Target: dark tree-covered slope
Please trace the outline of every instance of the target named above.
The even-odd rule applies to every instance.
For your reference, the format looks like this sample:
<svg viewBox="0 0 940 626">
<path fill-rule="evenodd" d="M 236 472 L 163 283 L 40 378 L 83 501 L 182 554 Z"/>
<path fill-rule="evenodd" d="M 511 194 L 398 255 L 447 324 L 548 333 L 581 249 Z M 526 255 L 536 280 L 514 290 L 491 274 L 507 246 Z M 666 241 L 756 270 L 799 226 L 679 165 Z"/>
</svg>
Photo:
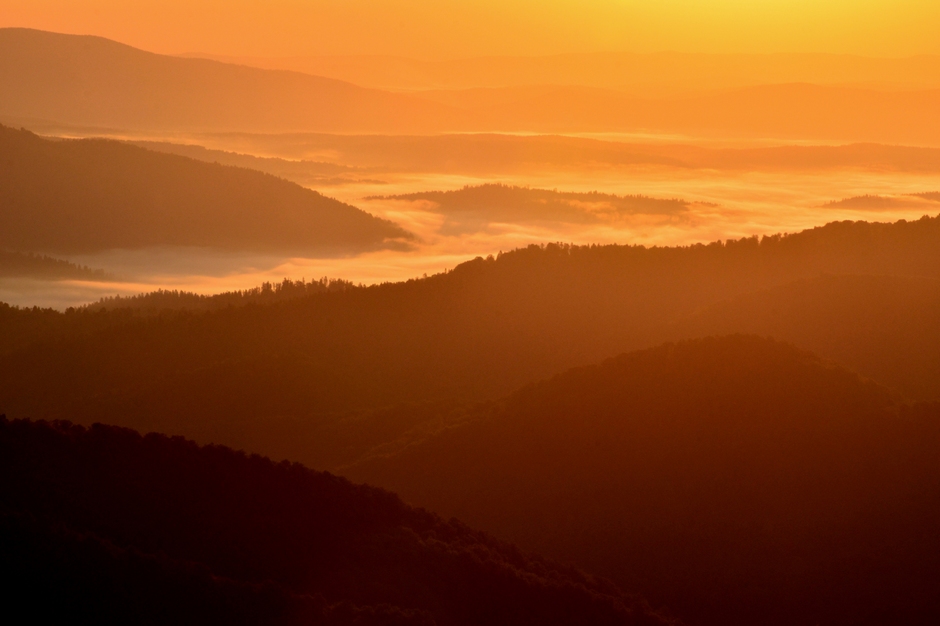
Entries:
<svg viewBox="0 0 940 626">
<path fill-rule="evenodd" d="M 15 252 L 0 249 L 0 278 L 26 278 L 42 280 L 83 280 L 102 281 L 114 279 L 102 270 L 98 270 L 76 264 L 65 260 L 38 254 Z"/>
<path fill-rule="evenodd" d="M 466 420 L 384 456 L 375 456 L 346 469 L 347 475 L 398 491 L 406 501 L 461 518 L 531 549 L 578 563 L 677 611 L 680 618 L 696 624 L 931 624 L 940 619 L 940 456 L 940 405 L 904 405 L 883 388 L 788 345 L 754 337 L 740 335 L 683 342 L 624 355 L 595 366 L 576 369 L 524 389 Z"/>
<path fill-rule="evenodd" d="M 69 253 L 162 246 L 190 246 L 247 251 L 282 252 L 331 252 L 373 249 L 409 239 L 409 234 L 392 223 L 288 181 L 251 170 L 202 162 L 179 156 L 154 152 L 124 143 L 102 140 L 47 140 L 26 131 L 0 126 L 0 247 L 21 251 Z"/>
<path fill-rule="evenodd" d="M 98 425 L 88 429 L 69 424 L 0 420 L 0 551 L 4 564 L 4 610 L 40 622 L 194 624 L 658 624 L 664 621 L 608 583 L 526 554 L 460 524 L 404 505 L 395 495 L 293 464 L 273 462 L 220 447 L 200 447 L 186 440 Z"/>
<path fill-rule="evenodd" d="M 937 277 L 940 272 L 940 218 L 888 224 L 839 222 L 792 235 L 677 248 L 545 246 L 528 248 L 463 264 L 450 272 L 415 281 L 323 293 L 264 306 L 235 307 L 201 313 L 190 311 L 143 316 L 130 310 L 76 311 L 65 313 L 0 309 L 0 409 L 13 417 L 66 418 L 85 423 L 103 421 L 255 449 L 279 458 L 291 458 L 321 469 L 354 460 L 362 445 L 338 456 L 321 426 L 348 418 L 352 412 L 380 410 L 402 403 L 478 401 L 496 398 L 530 382 L 630 350 L 651 346 L 677 335 L 672 323 L 699 309 L 744 294 L 827 273 Z M 888 359 L 903 359 L 908 346 L 889 326 L 880 349 Z"/>
</svg>

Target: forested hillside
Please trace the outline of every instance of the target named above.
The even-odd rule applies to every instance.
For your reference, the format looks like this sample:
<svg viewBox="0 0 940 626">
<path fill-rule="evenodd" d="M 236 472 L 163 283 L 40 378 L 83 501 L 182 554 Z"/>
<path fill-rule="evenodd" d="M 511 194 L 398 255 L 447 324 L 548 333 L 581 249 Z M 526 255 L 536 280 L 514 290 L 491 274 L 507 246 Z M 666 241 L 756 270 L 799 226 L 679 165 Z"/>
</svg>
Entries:
<svg viewBox="0 0 940 626">
<path fill-rule="evenodd" d="M 48 140 L 26 131 L 0 127 L 0 247 L 27 252 L 81 253 L 162 246 L 188 246 L 240 251 L 296 253 L 346 252 L 405 245 L 410 235 L 396 225 L 288 181 L 251 170 L 198 161 L 181 156 L 159 153 L 119 142 L 102 140 Z"/>
<path fill-rule="evenodd" d="M 130 310 L 74 311 L 67 313 L 4 309 L 1 319 L 4 352 L 0 358 L 0 410 L 17 417 L 66 418 L 88 423 L 99 420 L 257 449 L 276 457 L 302 460 L 319 469 L 350 461 L 369 448 L 363 442 L 340 454 L 330 439 L 366 414 L 403 404 L 487 401 L 557 372 L 682 335 L 676 324 L 695 311 L 733 297 L 828 273 L 937 277 L 940 272 L 940 218 L 892 224 L 838 223 L 792 235 L 680 248 L 537 246 L 466 263 L 447 273 L 409 282 L 328 292 L 262 306 L 229 307 L 204 313 L 192 310 L 156 315 Z M 844 364 L 869 376 L 884 370 L 869 365 L 919 359 L 901 323 L 886 323 L 880 341 L 858 349 L 820 344 L 823 356 L 845 358 Z M 940 388 L 922 373 L 899 367 L 889 383 L 921 397 L 940 398 Z M 806 301 L 807 324 L 812 322 L 813 301 Z M 413 428 L 415 418 L 403 416 L 402 428 Z"/>
<path fill-rule="evenodd" d="M 695 624 L 931 624 L 940 618 L 940 540 L 934 532 L 940 520 L 940 404 L 906 405 L 882 387 L 788 345 L 739 335 L 682 342 L 620 356 L 598 365 L 576 369 L 520 391 L 439 432 L 346 468 L 346 475 L 395 490 L 409 502 L 462 519 L 527 547 L 588 568 L 675 610 L 681 618 Z"/>
<path fill-rule="evenodd" d="M 273 462 L 220 447 L 200 447 L 186 440 L 98 425 L 87 429 L 69 424 L 0 420 L 0 547 L 8 580 L 1 592 L 6 610 L 41 622 L 195 624 L 398 624 L 445 625 L 542 623 L 547 624 L 660 624 L 665 622 L 612 585 L 531 555 L 465 526 L 407 506 L 392 494 L 293 464 Z"/>
<path fill-rule="evenodd" d="M 61 259 L 38 254 L 13 252 L 0 249 L 0 278 L 27 278 L 45 280 L 87 280 L 100 281 L 113 279 L 113 277 L 101 270 L 97 270 Z"/>
<path fill-rule="evenodd" d="M 752 333 L 788 341 L 843 364 L 860 373 L 896 390 L 911 399 L 940 399 L 940 281 L 936 277 L 877 275 L 822 275 L 738 296 L 700 310 L 675 323 L 673 336 L 690 338 L 731 333 Z"/>
</svg>

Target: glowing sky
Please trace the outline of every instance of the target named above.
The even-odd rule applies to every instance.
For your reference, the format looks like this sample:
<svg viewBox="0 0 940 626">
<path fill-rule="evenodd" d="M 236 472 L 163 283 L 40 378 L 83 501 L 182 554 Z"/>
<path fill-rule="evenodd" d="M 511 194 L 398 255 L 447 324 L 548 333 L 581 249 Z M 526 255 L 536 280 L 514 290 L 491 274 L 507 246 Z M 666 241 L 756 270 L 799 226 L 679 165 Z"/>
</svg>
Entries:
<svg viewBox="0 0 940 626">
<path fill-rule="evenodd" d="M 24 26 L 63 32 L 101 35 L 149 50 L 167 53 L 197 52 L 241 56 L 275 56 L 329 54 L 390 54 L 423 58 L 449 58 L 497 54 L 538 54 L 609 50 L 644 52 L 670 50 L 697 52 L 832 52 L 887 56 L 940 53 L 940 0 L 162 0 L 0 0 L 0 26 Z"/>
</svg>

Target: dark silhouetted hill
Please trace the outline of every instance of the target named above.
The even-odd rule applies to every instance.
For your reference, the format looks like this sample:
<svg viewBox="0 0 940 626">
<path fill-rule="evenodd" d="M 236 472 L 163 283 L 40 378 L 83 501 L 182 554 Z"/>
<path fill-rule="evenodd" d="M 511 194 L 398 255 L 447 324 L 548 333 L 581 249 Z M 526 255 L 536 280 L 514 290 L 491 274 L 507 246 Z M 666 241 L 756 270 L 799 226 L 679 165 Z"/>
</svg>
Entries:
<svg viewBox="0 0 940 626">
<path fill-rule="evenodd" d="M 842 54 L 804 53 L 754 54 L 592 52 L 559 54 L 544 56 L 494 56 L 441 60 L 423 60 L 381 55 L 334 55 L 291 57 L 204 57 L 272 69 L 289 69 L 380 88 L 407 91 L 434 89 L 458 90 L 479 87 L 509 87 L 551 85 L 577 85 L 622 90 L 636 95 L 677 94 L 760 85 L 801 82 L 828 85 L 868 85 L 891 89 L 940 87 L 940 57 L 931 54 L 904 58 L 879 58 Z"/>
<path fill-rule="evenodd" d="M 298 185 L 256 171 L 201 162 L 179 156 L 158 153 L 122 143 L 104 140 L 47 140 L 26 131 L 0 127 L 0 246 L 21 251 L 72 253 L 159 246 L 193 246 L 231 250 L 337 252 L 380 248 L 387 245 L 401 245 L 410 235 L 392 223 Z"/>
<path fill-rule="evenodd" d="M 651 346 L 676 336 L 675 323 L 694 312 L 734 297 L 825 274 L 889 275 L 940 278 L 940 218 L 888 224 L 845 221 L 791 235 L 673 248 L 630 246 L 536 246 L 462 264 L 450 272 L 420 280 L 327 292 L 265 305 L 234 306 L 208 311 L 79 310 L 64 312 L 0 309 L 0 409 L 13 417 L 102 421 L 244 447 L 325 469 L 348 463 L 415 426 L 423 410 L 398 412 L 397 405 L 453 406 L 500 397 L 527 383 L 630 350 Z M 926 362 L 910 350 L 906 332 L 890 322 L 880 342 L 871 344 L 872 360 Z M 913 368 L 901 368 L 889 384 L 913 390 L 926 379 Z M 364 434 L 378 423 L 385 410 L 394 415 L 381 436 Z M 822 356 L 836 358 L 857 349 L 841 348 L 830 353 L 819 343 Z"/>
<path fill-rule="evenodd" d="M 883 388 L 788 345 L 739 335 L 682 342 L 624 355 L 525 388 L 504 401 L 479 408 L 477 415 L 383 456 L 378 454 L 345 469 L 346 475 L 398 491 L 406 501 L 461 518 L 526 547 L 586 567 L 675 610 L 680 618 L 694 624 L 930 624 L 940 618 L 940 540 L 934 532 L 940 520 L 940 405 L 904 405 Z"/>
<path fill-rule="evenodd" d="M 105 281 L 114 278 L 102 270 L 98 270 L 76 264 L 65 260 L 37 254 L 15 252 L 0 250 L 0 278 L 18 277 L 47 280 L 76 280 Z"/>
<path fill-rule="evenodd" d="M 378 170 L 473 174 L 492 176 L 511 174 L 531 175 L 533 171 L 600 169 L 645 166 L 690 169 L 714 169 L 724 171 L 828 171 L 847 168 L 874 171 L 940 172 L 940 149 L 914 146 L 871 144 L 824 145 L 790 145 L 753 148 L 714 148 L 668 142 L 647 144 L 611 141 L 575 136 L 518 134 L 470 133 L 417 136 L 411 135 L 350 135 L 309 133 L 285 135 L 254 135 L 224 136 L 243 152 L 280 154 L 293 159 L 303 159 L 307 154 L 330 153 L 341 163 Z"/>
<path fill-rule="evenodd" d="M 188 59 L 150 53 L 99 37 L 69 35 L 18 28 L 0 28 L 0 115 L 10 118 L 42 120 L 85 126 L 124 129 L 187 131 L 253 131 L 276 132 L 313 131 L 362 132 L 366 131 L 413 132 L 445 129 L 456 114 L 447 107 L 403 95 L 358 87 L 346 82 L 287 71 L 271 71 L 199 59 Z"/>
<path fill-rule="evenodd" d="M 68 424 L 0 420 L 0 543 L 6 576 L 2 592 L 5 610 L 38 621 L 80 623 L 235 624 L 651 624 L 664 623 L 640 603 L 607 583 L 520 551 L 457 523 L 405 506 L 395 495 L 327 474 L 218 447 L 200 447 L 186 440 L 98 425 L 88 429 Z"/>
</svg>

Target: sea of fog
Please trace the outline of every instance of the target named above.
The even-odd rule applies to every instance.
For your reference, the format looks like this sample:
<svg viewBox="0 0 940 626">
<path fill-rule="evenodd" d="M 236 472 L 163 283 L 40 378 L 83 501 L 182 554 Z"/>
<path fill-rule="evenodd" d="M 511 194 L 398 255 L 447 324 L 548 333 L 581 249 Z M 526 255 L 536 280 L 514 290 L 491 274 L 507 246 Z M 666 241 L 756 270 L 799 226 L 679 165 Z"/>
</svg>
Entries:
<svg viewBox="0 0 940 626">
<path fill-rule="evenodd" d="M 316 187 L 320 192 L 397 222 L 418 236 L 410 250 L 385 250 L 353 256 L 303 258 L 221 253 L 202 249 L 116 250 L 100 254 L 66 257 L 75 262 L 109 272 L 117 279 L 110 282 L 58 281 L 0 279 L 0 301 L 21 306 L 49 306 L 61 309 L 91 302 L 105 296 L 134 294 L 159 289 L 176 289 L 208 294 L 251 287 L 284 279 L 341 278 L 366 285 L 436 274 L 475 257 L 541 243 L 679 245 L 798 231 L 838 220 L 892 221 L 940 214 L 940 203 L 905 203 L 880 209 L 823 206 L 828 202 L 868 194 L 894 196 L 940 190 L 940 174 L 846 169 L 817 171 L 773 171 L 737 172 L 655 166 L 634 166 L 522 172 L 497 176 L 384 172 L 369 181 Z M 618 195 L 639 194 L 656 198 L 679 198 L 693 203 L 682 215 L 630 215 L 611 220 L 578 224 L 551 222 L 517 223 L 490 221 L 462 233 L 443 228 L 445 217 L 431 203 L 367 198 L 435 190 L 449 190 L 492 182 L 574 192 L 598 191 Z"/>
</svg>

